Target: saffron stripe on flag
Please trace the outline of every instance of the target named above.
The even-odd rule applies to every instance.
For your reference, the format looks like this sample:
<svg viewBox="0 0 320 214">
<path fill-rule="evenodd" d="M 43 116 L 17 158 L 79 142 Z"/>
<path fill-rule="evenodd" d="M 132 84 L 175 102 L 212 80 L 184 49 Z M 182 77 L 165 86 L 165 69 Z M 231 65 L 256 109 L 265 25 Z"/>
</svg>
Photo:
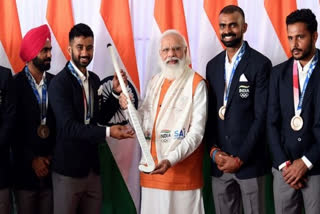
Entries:
<svg viewBox="0 0 320 214">
<path fill-rule="evenodd" d="M 71 0 L 48 0 L 47 11 L 46 17 L 49 25 L 50 25 L 52 31 L 66 59 L 69 61 L 70 57 L 67 50 L 69 42 L 68 37 L 70 29 L 74 26 L 74 24 L 72 8 Z"/>
<path fill-rule="evenodd" d="M 128 0 L 102 0 L 101 3 L 100 12 L 103 20 L 110 35 L 111 36 L 119 55 L 134 84 L 136 88 L 140 91 L 139 76 L 137 68 L 136 58 L 134 44 L 132 27 L 131 23 L 131 19 Z"/>
<path fill-rule="evenodd" d="M 264 3 L 265 8 L 270 19 L 279 39 L 284 50 L 288 58 L 289 57 L 291 56 L 291 53 L 288 41 L 287 40 L 287 32 L 286 23 L 285 21 L 287 16 L 292 12 L 297 9 L 297 7 L 296 0 L 288 0 L 284 1 L 274 0 L 265 0 Z"/>
<path fill-rule="evenodd" d="M 19 72 L 24 66 L 24 62 L 20 59 L 19 55 L 22 38 L 19 19 L 17 10 L 16 1 L 12 1 L 2 0 L 0 3 L 0 12 L 1 16 L 0 23 L 0 40 L 8 58 L 10 62 L 12 68 L 14 72 Z"/>
<path fill-rule="evenodd" d="M 182 0 L 155 0 L 154 11 L 154 16 L 157 23 L 161 32 L 163 33 L 165 31 L 169 29 L 175 29 L 179 31 L 185 38 L 188 44 L 188 37 L 186 24 L 185 17 L 184 9 Z"/>
</svg>

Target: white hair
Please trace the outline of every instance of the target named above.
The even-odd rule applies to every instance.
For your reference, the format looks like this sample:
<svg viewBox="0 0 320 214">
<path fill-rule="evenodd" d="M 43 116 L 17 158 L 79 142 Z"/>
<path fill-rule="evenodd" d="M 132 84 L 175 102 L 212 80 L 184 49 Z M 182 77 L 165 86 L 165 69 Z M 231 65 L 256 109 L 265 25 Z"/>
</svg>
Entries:
<svg viewBox="0 0 320 214">
<path fill-rule="evenodd" d="M 182 43 L 183 47 L 187 49 L 185 59 L 186 57 L 186 63 L 187 65 L 191 64 L 191 60 L 189 50 L 189 48 L 185 38 L 180 32 L 174 29 L 171 29 L 167 30 L 161 35 L 159 45 L 159 51 L 161 51 L 161 45 L 162 41 L 166 36 L 171 35 L 175 35 L 179 37 L 180 38 L 181 38 Z"/>
</svg>

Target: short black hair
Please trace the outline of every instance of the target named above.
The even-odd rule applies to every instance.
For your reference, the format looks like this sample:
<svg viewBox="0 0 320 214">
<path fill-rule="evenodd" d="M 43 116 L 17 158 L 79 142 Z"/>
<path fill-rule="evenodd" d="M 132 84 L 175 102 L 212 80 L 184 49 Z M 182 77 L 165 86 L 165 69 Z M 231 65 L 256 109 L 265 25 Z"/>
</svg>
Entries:
<svg viewBox="0 0 320 214">
<path fill-rule="evenodd" d="M 229 6 L 225 6 L 220 12 L 219 15 L 224 14 L 230 14 L 235 12 L 239 12 L 242 16 L 244 21 L 245 19 L 245 15 L 243 10 L 239 7 L 235 5 L 227 5 Z"/>
<path fill-rule="evenodd" d="M 289 14 L 286 18 L 286 25 L 294 24 L 298 22 L 301 22 L 307 25 L 307 27 L 308 31 L 312 34 L 317 31 L 317 22 L 316 17 L 313 12 L 309 9 L 299 9 L 301 10 L 297 10 Z"/>
<path fill-rule="evenodd" d="M 85 24 L 81 23 L 74 25 L 71 29 L 69 33 L 69 43 L 71 43 L 74 38 L 82 36 L 86 38 L 87 37 L 94 37 L 93 32 L 89 26 Z"/>
</svg>

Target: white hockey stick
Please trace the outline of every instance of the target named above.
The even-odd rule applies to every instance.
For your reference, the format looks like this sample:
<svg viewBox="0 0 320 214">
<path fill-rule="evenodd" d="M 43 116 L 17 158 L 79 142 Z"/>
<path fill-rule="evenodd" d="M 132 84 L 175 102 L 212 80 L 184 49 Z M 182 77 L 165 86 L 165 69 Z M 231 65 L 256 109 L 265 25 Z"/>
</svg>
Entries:
<svg viewBox="0 0 320 214">
<path fill-rule="evenodd" d="M 146 161 L 147 165 L 147 166 L 143 165 L 139 165 L 139 170 L 145 172 L 152 172 L 155 168 L 155 164 L 147 144 L 143 131 L 139 122 L 138 116 L 135 108 L 131 101 L 125 84 L 120 72 L 120 69 L 112 46 L 110 43 L 106 46 L 109 50 L 113 64 L 115 70 L 121 87 L 122 91 L 127 98 L 128 104 L 128 109 L 129 115 L 139 143 L 144 157 Z"/>
</svg>

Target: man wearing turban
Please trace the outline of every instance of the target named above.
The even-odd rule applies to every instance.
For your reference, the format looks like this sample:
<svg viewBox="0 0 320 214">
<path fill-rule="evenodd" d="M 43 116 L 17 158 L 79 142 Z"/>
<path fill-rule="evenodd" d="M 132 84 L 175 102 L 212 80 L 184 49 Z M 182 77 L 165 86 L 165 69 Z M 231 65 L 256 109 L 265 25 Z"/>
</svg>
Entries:
<svg viewBox="0 0 320 214">
<path fill-rule="evenodd" d="M 50 31 L 47 25 L 43 25 L 32 29 L 25 35 L 21 43 L 20 56 L 26 65 L 14 78 L 17 103 L 15 134 L 13 145 L 13 167 L 15 194 L 18 214 L 40 214 L 44 213 L 49 214 L 53 212 L 52 187 L 50 168 L 52 152 L 55 141 L 55 122 L 53 112 L 49 105 L 49 95 L 47 90 L 54 75 L 47 72 L 50 68 L 51 56 L 51 36 Z"/>
</svg>

